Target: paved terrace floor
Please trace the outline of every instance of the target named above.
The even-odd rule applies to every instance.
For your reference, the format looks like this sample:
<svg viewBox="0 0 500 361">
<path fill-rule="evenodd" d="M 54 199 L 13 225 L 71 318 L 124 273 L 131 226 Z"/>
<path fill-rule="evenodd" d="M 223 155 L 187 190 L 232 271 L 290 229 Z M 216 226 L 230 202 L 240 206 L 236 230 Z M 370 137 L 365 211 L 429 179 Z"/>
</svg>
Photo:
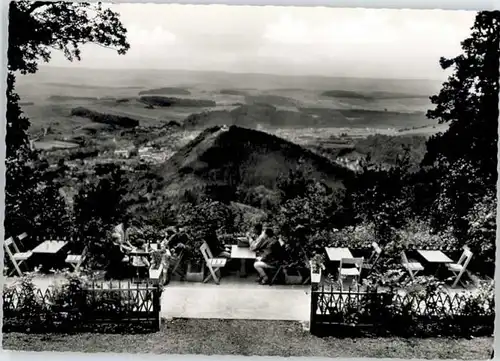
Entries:
<svg viewBox="0 0 500 361">
<path fill-rule="evenodd" d="M 309 286 L 273 285 L 261 285 L 253 281 L 253 277 L 241 280 L 236 277 L 226 277 L 221 280 L 221 285 L 172 281 L 164 290 L 162 297 L 161 308 L 162 317 L 169 318 L 209 318 L 232 319 L 275 320 L 296 321 L 305 321 L 309 319 L 310 305 Z"/>
</svg>

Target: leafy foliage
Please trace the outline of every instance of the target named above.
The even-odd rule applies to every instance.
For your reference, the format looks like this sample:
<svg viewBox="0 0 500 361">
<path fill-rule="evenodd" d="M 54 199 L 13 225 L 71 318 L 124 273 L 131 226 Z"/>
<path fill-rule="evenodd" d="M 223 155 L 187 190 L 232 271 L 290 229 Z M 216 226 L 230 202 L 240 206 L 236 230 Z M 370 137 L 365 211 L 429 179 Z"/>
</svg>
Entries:
<svg viewBox="0 0 500 361">
<path fill-rule="evenodd" d="M 426 152 L 426 138 L 422 136 L 393 136 L 382 134 L 375 134 L 359 140 L 355 144 L 355 149 L 358 153 L 369 155 L 372 162 L 388 166 L 393 166 L 397 164 L 401 156 L 401 152 L 407 149 L 410 166 L 412 170 L 417 170 Z"/>
<path fill-rule="evenodd" d="M 111 226 L 121 222 L 126 215 L 126 204 L 124 201 L 124 197 L 126 190 L 127 181 L 122 170 L 117 166 L 112 165 L 97 169 L 97 175 L 96 179 L 86 179 L 74 200 L 74 222 L 75 232 L 79 237 L 84 239 L 93 262 L 102 265 L 107 264 L 108 259 L 107 254 L 113 246 L 111 239 L 108 234 L 110 230 Z M 83 248 L 84 244 L 79 247 Z"/>
<path fill-rule="evenodd" d="M 471 30 L 471 36 L 462 42 L 463 54 L 451 59 L 441 58 L 440 63 L 443 69 L 453 68 L 454 72 L 443 85 L 439 94 L 431 98 L 432 103 L 436 105 L 435 109 L 428 111 L 428 118 L 436 119 L 441 123 L 449 123 L 449 130 L 430 139 L 427 146 L 428 151 L 424 160 L 426 164 L 440 163 L 445 160 L 451 163 L 462 160 L 469 162 L 477 169 L 485 185 L 494 186 L 497 178 L 497 161 L 499 81 L 500 35 L 500 11 L 484 11 L 477 14 L 475 22 Z"/>
<path fill-rule="evenodd" d="M 205 199 L 196 204 L 186 204 L 182 205 L 179 211 L 179 217 L 178 222 L 184 228 L 190 239 L 187 250 L 187 256 L 192 263 L 196 265 L 200 265 L 204 262 L 199 249 L 203 242 L 211 233 L 215 232 L 219 234 L 228 233 L 232 233 L 235 231 L 234 226 L 235 216 L 230 206 L 220 202 Z"/>
<path fill-rule="evenodd" d="M 494 288 L 492 283 L 481 285 L 480 292 L 450 295 L 443 292 L 440 285 L 429 283 L 423 287 L 403 295 L 392 292 L 369 292 L 361 294 L 343 294 L 331 292 L 327 289 L 316 290 L 312 294 L 314 304 L 318 304 L 321 318 L 314 314 L 311 320 L 311 327 L 315 330 L 321 325 L 321 321 L 332 322 L 338 325 L 334 328 L 329 327 L 330 331 L 336 330 L 345 336 L 350 331 L 356 331 L 361 332 L 358 327 L 362 325 L 371 326 L 368 331 L 379 335 L 417 336 L 422 337 L 490 335 L 493 333 L 495 312 L 494 307 Z M 342 325 L 349 325 L 350 329 L 343 328 Z"/>
<path fill-rule="evenodd" d="M 49 170 L 47 163 L 41 159 L 38 153 L 31 150 L 28 137 L 29 121 L 22 113 L 19 104 L 20 98 L 14 90 L 15 82 L 15 71 L 22 74 L 36 73 L 39 61 L 49 62 L 52 49 L 62 51 L 68 60 L 79 60 L 81 55 L 80 46 L 87 43 L 93 43 L 107 47 L 114 47 L 120 54 L 124 54 L 129 48 L 126 38 L 126 31 L 116 13 L 99 4 L 60 2 L 46 2 L 14 1 L 9 3 L 8 58 L 7 104 L 6 165 L 6 207 L 5 228 L 10 235 L 28 231 L 41 237 L 48 235 L 66 236 L 70 234 L 69 225 L 71 220 L 63 197 L 59 192 L 59 184 L 54 180 L 62 175 L 57 173 L 62 169 Z M 92 218 L 87 214 L 79 214 L 81 228 L 96 228 L 95 224 L 84 225 L 83 221 Z"/>
<path fill-rule="evenodd" d="M 307 258 L 311 258 L 316 254 L 321 253 L 323 248 L 328 242 L 328 236 L 334 228 L 344 226 L 344 211 L 343 207 L 344 193 L 342 189 L 332 190 L 325 184 L 314 179 L 309 169 L 300 163 L 295 169 L 291 171 L 285 176 L 281 176 L 278 185 L 281 195 L 281 203 L 277 213 L 272 216 L 271 221 L 275 223 L 277 233 L 281 235 L 286 244 L 286 248 L 290 259 L 288 263 L 303 265 Z"/>
<path fill-rule="evenodd" d="M 15 77 L 13 73 L 8 73 L 7 78 L 7 102 L 6 117 L 7 121 L 6 144 L 6 158 L 11 159 L 18 156 L 17 151 L 24 152 L 28 152 L 30 148 L 29 145 L 29 140 L 27 136 L 27 132 L 30 125 L 28 118 L 24 117 L 19 104 L 20 98 L 18 94 L 14 91 L 15 83 Z"/>
<path fill-rule="evenodd" d="M 466 217 L 468 224 L 467 234 L 465 238 L 468 245 L 475 254 L 475 263 L 489 266 L 489 271 L 492 272 L 495 264 L 496 240 L 496 229 L 497 199 L 496 194 L 489 192 L 472 207 Z"/>
<path fill-rule="evenodd" d="M 119 54 L 125 54 L 130 46 L 126 39 L 126 30 L 119 19 L 118 14 L 98 3 L 92 3 L 29 1 L 16 1 L 9 4 L 8 70 L 12 72 L 18 71 L 24 74 L 37 72 L 39 60 L 46 62 L 50 61 L 52 49 L 62 51 L 68 60 L 81 60 L 81 55 L 80 45 L 88 43 L 92 43 L 116 49 Z"/>
<path fill-rule="evenodd" d="M 23 147 L 18 149 L 13 157 L 6 158 L 6 176 L 7 180 L 5 190 L 5 219 L 4 223 L 6 234 L 13 236 L 25 232 L 42 237 L 49 236 L 63 237 L 71 235 L 71 221 L 65 200 L 59 191 L 59 185 L 55 180 L 61 175 L 62 169 L 50 169 L 46 161 L 40 159 L 37 153 Z"/>
<path fill-rule="evenodd" d="M 42 291 L 36 288 L 30 275 L 21 279 L 20 284 L 15 284 L 4 288 L 3 295 L 3 307 L 4 313 L 3 332 L 65 332 L 84 331 L 125 332 L 129 333 L 134 332 L 155 331 L 158 326 L 158 317 L 153 314 L 159 310 L 154 304 L 159 305 L 160 290 L 148 285 L 148 289 L 126 288 L 102 291 L 102 283 L 89 283 L 90 279 L 67 275 L 67 280 L 59 286 Z M 141 318 L 149 317 L 151 322 L 147 323 L 134 324 L 134 317 L 130 316 L 142 312 Z M 107 320 L 107 324 L 101 324 L 100 320 Z"/>
</svg>

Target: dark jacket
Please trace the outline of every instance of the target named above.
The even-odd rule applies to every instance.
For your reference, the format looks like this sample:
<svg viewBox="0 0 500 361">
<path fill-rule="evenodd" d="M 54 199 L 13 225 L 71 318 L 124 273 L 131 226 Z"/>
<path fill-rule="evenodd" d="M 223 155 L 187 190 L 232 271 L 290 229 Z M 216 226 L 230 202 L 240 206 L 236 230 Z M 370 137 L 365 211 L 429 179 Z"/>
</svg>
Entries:
<svg viewBox="0 0 500 361">
<path fill-rule="evenodd" d="M 274 237 L 270 237 L 266 235 L 265 235 L 259 245 L 255 248 L 255 252 L 260 256 L 262 257 L 262 255 L 269 252 L 269 250 L 273 244 L 276 240 Z"/>
<path fill-rule="evenodd" d="M 261 260 L 268 264 L 275 264 L 283 261 L 284 259 L 285 252 L 284 248 L 277 239 L 273 237 L 267 239 L 267 246 L 264 250 L 261 255 Z"/>
<path fill-rule="evenodd" d="M 179 232 L 171 236 L 169 240 L 168 241 L 168 246 L 172 248 L 174 248 L 180 244 L 185 245 L 188 243 L 189 243 L 189 237 L 187 234 L 183 232 Z"/>
<path fill-rule="evenodd" d="M 213 255 L 215 257 L 225 250 L 222 244 L 218 238 L 216 233 L 214 232 L 213 232 L 211 233 L 205 237 L 205 241 L 209 247 L 209 248 Z"/>
</svg>

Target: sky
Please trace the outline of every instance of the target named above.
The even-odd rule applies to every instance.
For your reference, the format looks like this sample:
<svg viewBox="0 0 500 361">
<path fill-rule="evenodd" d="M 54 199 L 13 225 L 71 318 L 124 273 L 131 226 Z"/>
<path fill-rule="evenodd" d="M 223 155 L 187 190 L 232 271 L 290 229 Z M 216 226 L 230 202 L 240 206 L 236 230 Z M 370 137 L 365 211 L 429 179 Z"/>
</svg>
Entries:
<svg viewBox="0 0 500 361">
<path fill-rule="evenodd" d="M 124 57 L 111 50 L 93 45 L 85 45 L 82 50 L 82 62 L 70 63 L 60 54 L 54 54 L 50 66 L 75 66 L 89 68 L 119 68 L 175 69 L 247 73 L 264 73 L 290 75 L 315 75 L 355 77 L 440 79 L 444 76 L 438 62 L 441 56 L 452 57 L 461 53 L 460 42 L 468 36 L 476 13 L 464 11 L 353 9 L 314 7 L 238 6 L 216 5 L 135 4 L 110 4 L 113 10 L 118 12 L 127 31 L 131 49 Z"/>
</svg>

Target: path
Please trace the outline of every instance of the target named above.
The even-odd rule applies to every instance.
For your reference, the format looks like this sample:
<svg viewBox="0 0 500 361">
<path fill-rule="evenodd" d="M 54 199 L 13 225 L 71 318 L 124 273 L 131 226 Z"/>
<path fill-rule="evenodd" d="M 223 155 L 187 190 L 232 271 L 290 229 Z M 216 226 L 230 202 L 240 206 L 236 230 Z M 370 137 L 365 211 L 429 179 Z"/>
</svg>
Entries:
<svg viewBox="0 0 500 361">
<path fill-rule="evenodd" d="M 305 321 L 309 320 L 310 304 L 309 286 L 281 286 L 275 285 L 271 286 L 246 283 L 224 283 L 220 285 L 210 284 L 173 282 L 164 288 L 161 303 L 161 316 L 168 319 L 175 318 L 203 318 L 271 320 L 296 321 Z"/>
</svg>

